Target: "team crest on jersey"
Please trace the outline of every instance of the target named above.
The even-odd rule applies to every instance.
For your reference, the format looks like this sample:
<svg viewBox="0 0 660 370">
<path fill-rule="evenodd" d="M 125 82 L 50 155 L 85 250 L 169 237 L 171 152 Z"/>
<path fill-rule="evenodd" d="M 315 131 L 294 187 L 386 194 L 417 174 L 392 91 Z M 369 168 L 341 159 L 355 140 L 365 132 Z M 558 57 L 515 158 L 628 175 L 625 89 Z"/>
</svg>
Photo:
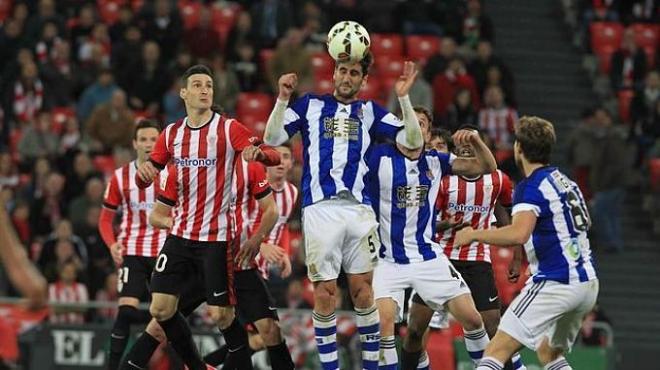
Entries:
<svg viewBox="0 0 660 370">
<path fill-rule="evenodd" d="M 396 204 L 397 208 L 416 207 L 421 207 L 425 206 L 427 197 L 429 190 L 429 185 L 417 185 L 415 186 L 398 186 L 396 190 L 397 198 L 397 202 Z"/>
<path fill-rule="evenodd" d="M 357 109 L 357 110 L 356 114 L 359 119 L 362 120 L 364 119 L 364 115 L 362 106 L 359 106 Z"/>
<path fill-rule="evenodd" d="M 426 175 L 428 179 L 433 180 L 434 180 L 435 177 L 432 171 L 430 169 L 426 171 Z"/>
</svg>

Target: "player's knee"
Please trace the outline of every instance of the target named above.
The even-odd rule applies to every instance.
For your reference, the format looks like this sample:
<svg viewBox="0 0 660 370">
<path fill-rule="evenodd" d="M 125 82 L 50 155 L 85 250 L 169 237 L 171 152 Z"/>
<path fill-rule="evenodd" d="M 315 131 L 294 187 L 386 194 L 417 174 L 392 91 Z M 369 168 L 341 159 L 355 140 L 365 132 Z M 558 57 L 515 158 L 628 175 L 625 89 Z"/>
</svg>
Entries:
<svg viewBox="0 0 660 370">
<path fill-rule="evenodd" d="M 537 355 L 540 362 L 544 365 L 556 360 L 563 355 L 563 349 L 553 348 L 549 346 L 546 340 L 537 350 Z"/>
<path fill-rule="evenodd" d="M 413 347 L 415 348 L 419 347 L 422 343 L 426 328 L 424 327 L 412 325 L 408 327 L 406 342 L 406 347 L 409 348 Z"/>
<path fill-rule="evenodd" d="M 250 348 L 255 352 L 265 349 L 266 346 L 265 341 L 260 335 L 254 334 L 256 335 L 250 335 L 248 339 Z"/>
<path fill-rule="evenodd" d="M 474 311 L 468 314 L 463 317 L 463 322 L 461 323 L 465 331 L 472 331 L 476 330 L 481 329 L 484 325 L 482 318 L 478 311 L 474 310 Z"/>
<path fill-rule="evenodd" d="M 264 322 L 260 322 L 257 328 L 260 336 L 264 344 L 268 346 L 273 346 L 279 344 L 281 341 L 280 329 L 276 321 L 272 320 L 261 320 Z"/>
<path fill-rule="evenodd" d="M 315 312 L 322 314 L 329 314 L 334 312 L 335 307 L 336 287 L 326 286 L 319 285 L 315 290 L 314 294 L 315 304 Z"/>
<path fill-rule="evenodd" d="M 152 317 L 158 321 L 164 321 L 169 319 L 175 315 L 176 311 L 176 306 L 171 307 L 166 304 L 153 302 L 150 306 L 149 311 Z"/>
<path fill-rule="evenodd" d="M 351 289 L 351 297 L 353 302 L 356 307 L 366 308 L 370 307 L 373 303 L 373 292 L 372 288 L 370 284 L 364 283 L 353 289 Z"/>
<path fill-rule="evenodd" d="M 158 324 L 156 320 L 151 320 L 147 326 L 146 330 L 145 331 L 154 338 L 160 342 L 165 342 L 167 338 L 165 333 L 160 325 Z"/>
<path fill-rule="evenodd" d="M 216 323 L 216 324 L 220 329 L 224 329 L 229 327 L 233 322 L 235 317 L 233 308 L 231 307 L 220 307 L 214 308 L 210 310 L 210 316 L 212 321 Z"/>
<path fill-rule="evenodd" d="M 123 305 L 119 306 L 113 329 L 114 334 L 122 334 L 127 333 L 129 329 L 132 322 L 133 312 L 137 310 L 136 308 L 131 306 Z"/>
</svg>

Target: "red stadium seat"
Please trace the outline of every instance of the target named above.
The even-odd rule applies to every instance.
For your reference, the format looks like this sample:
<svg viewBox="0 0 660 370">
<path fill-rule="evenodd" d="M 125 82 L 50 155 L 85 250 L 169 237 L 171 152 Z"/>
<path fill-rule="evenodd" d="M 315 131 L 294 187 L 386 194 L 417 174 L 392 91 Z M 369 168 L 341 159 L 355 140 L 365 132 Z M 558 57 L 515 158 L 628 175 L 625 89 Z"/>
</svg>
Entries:
<svg viewBox="0 0 660 370">
<path fill-rule="evenodd" d="M 407 36 L 405 40 L 406 44 L 407 56 L 411 59 L 415 61 L 425 62 L 430 57 L 438 52 L 440 48 L 440 38 L 436 36 L 424 35 L 410 35 L 412 36 Z"/>
<path fill-rule="evenodd" d="M 631 89 L 626 90 L 622 90 L 618 92 L 618 105 L 619 113 L 621 120 L 625 123 L 630 123 L 630 106 L 635 92 Z"/>
<path fill-rule="evenodd" d="M 131 4 L 132 8 L 134 11 L 138 11 L 142 8 L 144 4 L 144 0 L 131 0 Z"/>
<path fill-rule="evenodd" d="M 220 30 L 229 30 L 234 24 L 237 17 L 241 10 L 240 7 L 230 6 L 212 6 L 212 16 L 214 28 L 220 32 Z"/>
<path fill-rule="evenodd" d="M 178 4 L 179 9 L 184 25 L 184 29 L 191 29 L 198 23 L 200 11 L 203 5 L 199 2 L 195 1 L 185 1 Z"/>
<path fill-rule="evenodd" d="M 637 23 L 630 26 L 633 30 L 635 34 L 635 41 L 637 45 L 644 48 L 648 47 L 655 48 L 657 47 L 660 40 L 660 28 L 658 25 L 650 24 Z"/>
<path fill-rule="evenodd" d="M 236 112 L 237 117 L 249 116 L 260 117 L 267 119 L 272 109 L 273 99 L 269 94 L 261 93 L 240 93 L 238 97 Z"/>
<path fill-rule="evenodd" d="M 93 164 L 96 169 L 101 172 L 105 174 L 111 174 L 116 168 L 115 162 L 113 156 L 108 155 L 106 156 L 97 156 L 93 158 Z"/>
<path fill-rule="evenodd" d="M 650 183 L 655 192 L 660 192 L 660 158 L 654 158 L 649 160 L 649 165 Z"/>
<path fill-rule="evenodd" d="M 394 56 L 403 56 L 403 39 L 401 35 L 395 34 L 371 34 L 370 38 L 371 42 L 370 49 L 375 56 L 380 57 L 387 55 Z"/>
<path fill-rule="evenodd" d="M 598 54 L 605 49 L 613 49 L 615 50 L 619 48 L 621 43 L 624 29 L 620 23 L 612 22 L 594 22 L 590 24 L 591 42 L 592 49 L 595 54 Z"/>
<path fill-rule="evenodd" d="M 274 50 L 272 49 L 263 49 L 259 51 L 259 58 L 260 66 L 262 70 L 266 76 L 270 75 L 269 70 L 270 72 L 270 62 L 274 55 Z"/>
<path fill-rule="evenodd" d="M 377 102 L 382 105 L 384 105 L 384 101 L 383 92 L 379 83 L 379 79 L 370 79 L 361 89 L 359 94 L 359 98 L 365 100 L 373 100 Z"/>
<path fill-rule="evenodd" d="M 601 73 L 606 74 L 610 72 L 611 66 L 611 62 L 612 56 L 616 51 L 618 49 L 612 49 L 608 48 L 602 50 L 596 54 L 598 61 L 599 69 Z"/>
<path fill-rule="evenodd" d="M 332 78 L 333 77 L 317 77 L 315 80 L 315 91 L 320 94 L 332 94 L 334 91 L 334 84 Z"/>
<path fill-rule="evenodd" d="M 7 0 L 3 1 L 0 1 L 0 22 L 4 21 L 10 14 L 13 6 L 13 1 L 11 0 Z"/>
<path fill-rule="evenodd" d="M 377 73 L 380 78 L 390 78 L 388 77 L 398 78 L 402 74 L 404 66 L 405 59 L 400 56 L 386 56 L 384 57 L 377 57 L 375 64 L 375 68 Z"/>
<path fill-rule="evenodd" d="M 238 120 L 242 123 L 248 128 L 256 135 L 262 139 L 267 122 L 268 116 L 265 117 L 256 115 L 247 114 L 242 116 L 237 116 Z"/>
<path fill-rule="evenodd" d="M 324 51 L 311 53 L 312 65 L 315 77 L 325 77 L 332 76 L 334 69 L 335 64 L 333 59 Z"/>
</svg>

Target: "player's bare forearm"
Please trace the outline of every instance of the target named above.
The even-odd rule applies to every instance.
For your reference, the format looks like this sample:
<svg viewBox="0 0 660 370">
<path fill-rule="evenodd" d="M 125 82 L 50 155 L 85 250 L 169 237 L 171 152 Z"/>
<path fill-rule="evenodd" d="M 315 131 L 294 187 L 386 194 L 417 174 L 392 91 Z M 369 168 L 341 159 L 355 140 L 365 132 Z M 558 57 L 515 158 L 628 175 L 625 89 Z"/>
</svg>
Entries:
<svg viewBox="0 0 660 370">
<path fill-rule="evenodd" d="M 530 238 L 536 223 L 536 216 L 531 212 L 526 211 L 517 213 L 513 216 L 512 224 L 498 229 L 478 230 L 471 230 L 471 240 L 499 246 L 510 247 L 520 246 L 526 243 Z"/>
<path fill-rule="evenodd" d="M 267 235 L 271 233 L 276 223 L 279 216 L 277 206 L 272 195 L 269 195 L 259 200 L 259 207 L 263 212 L 261 221 L 258 228 L 252 237 L 260 238 L 257 240 L 259 244 L 264 240 Z"/>
<path fill-rule="evenodd" d="M 495 171 L 497 168 L 497 163 L 495 157 L 491 151 L 479 135 L 477 135 L 472 141 L 475 152 L 475 155 L 478 160 L 481 167 L 481 173 L 489 173 Z"/>
<path fill-rule="evenodd" d="M 173 224 L 173 219 L 171 216 L 171 207 L 160 202 L 156 202 L 154 207 L 152 211 L 149 216 L 149 221 L 150 225 L 156 228 L 161 229 L 170 229 Z"/>
</svg>

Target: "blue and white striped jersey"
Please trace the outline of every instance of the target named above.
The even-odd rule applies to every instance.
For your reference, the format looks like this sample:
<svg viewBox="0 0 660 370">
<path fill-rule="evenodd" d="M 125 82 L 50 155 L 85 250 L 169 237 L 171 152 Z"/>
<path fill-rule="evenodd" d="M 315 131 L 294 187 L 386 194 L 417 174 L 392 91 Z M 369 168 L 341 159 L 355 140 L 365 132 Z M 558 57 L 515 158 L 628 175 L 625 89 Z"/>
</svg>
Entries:
<svg viewBox="0 0 660 370">
<path fill-rule="evenodd" d="M 372 204 L 378 220 L 381 243 L 378 257 L 400 264 L 406 264 L 425 261 L 444 255 L 440 246 L 433 241 L 437 212 L 435 205 L 438 194 L 442 176 L 451 174 L 451 166 L 454 156 L 432 150 L 425 153 L 417 160 L 411 160 L 406 157 L 392 144 L 382 144 L 375 147 L 369 157 L 369 193 L 372 199 Z"/>
<path fill-rule="evenodd" d="M 361 203 L 370 204 L 364 183 L 367 170 L 365 159 L 374 138 L 388 138 L 394 140 L 403 123 L 397 117 L 374 102 L 358 100 L 350 104 L 344 104 L 338 101 L 331 95 L 316 95 L 308 94 L 295 101 L 291 107 L 286 109 L 284 128 L 290 138 L 300 131 L 303 142 L 303 171 L 301 185 L 303 207 L 337 195 L 341 191 L 348 191 Z"/>
<path fill-rule="evenodd" d="M 551 280 L 566 284 L 587 281 L 597 278 L 587 233 L 590 224 L 590 220 L 585 200 L 577 185 L 555 167 L 538 168 L 517 185 L 514 192 L 512 213 L 531 211 L 538 217 L 531 238 L 524 244 L 534 282 L 545 280 Z"/>
</svg>

